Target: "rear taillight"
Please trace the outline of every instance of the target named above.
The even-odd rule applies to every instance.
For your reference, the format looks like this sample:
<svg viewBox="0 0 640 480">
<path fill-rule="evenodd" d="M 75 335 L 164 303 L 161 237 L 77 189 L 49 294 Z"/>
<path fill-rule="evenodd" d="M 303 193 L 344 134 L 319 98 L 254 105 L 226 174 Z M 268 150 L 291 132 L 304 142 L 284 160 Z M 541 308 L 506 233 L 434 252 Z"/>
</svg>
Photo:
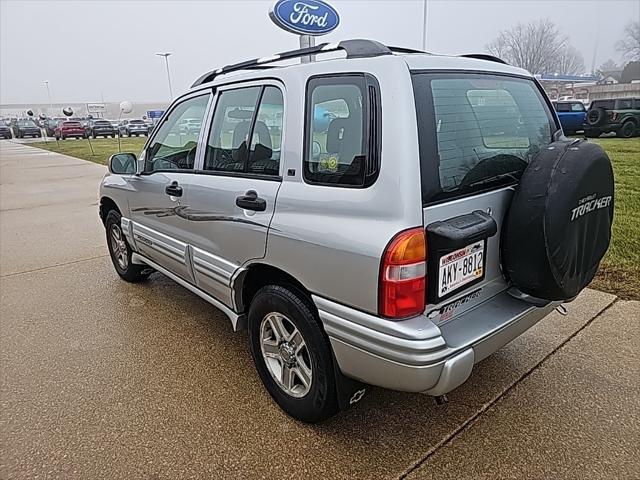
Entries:
<svg viewBox="0 0 640 480">
<path fill-rule="evenodd" d="M 415 228 L 401 232 L 393 238 L 384 253 L 380 272 L 379 311 L 380 315 L 389 318 L 404 318 L 420 314 L 424 311 L 425 305 L 426 279 L 426 242 L 423 228 Z"/>
</svg>

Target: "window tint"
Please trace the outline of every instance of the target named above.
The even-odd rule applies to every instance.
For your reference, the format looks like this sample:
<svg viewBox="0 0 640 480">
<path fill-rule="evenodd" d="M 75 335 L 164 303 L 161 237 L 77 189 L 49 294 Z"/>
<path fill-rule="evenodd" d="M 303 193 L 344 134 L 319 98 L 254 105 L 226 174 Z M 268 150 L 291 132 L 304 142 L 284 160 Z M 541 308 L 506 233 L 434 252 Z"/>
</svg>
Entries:
<svg viewBox="0 0 640 480">
<path fill-rule="evenodd" d="M 377 143 L 373 148 L 369 148 L 369 138 L 368 131 L 377 132 L 375 124 L 370 126 L 365 122 L 372 120 L 367 113 L 370 109 L 367 87 L 364 76 L 341 76 L 311 79 L 308 85 L 306 116 L 306 148 L 304 166 L 304 176 L 307 181 L 315 183 L 355 186 L 365 186 L 367 177 L 377 173 L 377 166 L 371 162 L 372 156 L 377 155 Z M 373 101 L 377 102 L 376 89 L 371 85 Z M 368 155 L 372 149 L 372 155 Z"/>
<path fill-rule="evenodd" d="M 423 201 L 429 202 L 466 195 L 503 185 L 517 180 L 532 157 L 544 146 L 551 142 L 552 132 L 556 129 L 543 98 L 534 82 L 526 79 L 474 74 L 418 74 L 413 76 L 417 112 L 423 194 Z"/>
<path fill-rule="evenodd" d="M 567 112 L 571 111 L 571 105 L 567 103 L 556 103 L 555 106 L 557 112 Z"/>
<path fill-rule="evenodd" d="M 596 100 L 591 103 L 590 108 L 591 109 L 599 108 L 610 109 L 614 109 L 615 105 L 615 100 Z"/>
<path fill-rule="evenodd" d="M 149 173 L 160 170 L 193 169 L 196 155 L 197 142 L 201 127 L 188 130 L 181 128 L 183 120 L 187 118 L 198 118 L 202 122 L 209 99 L 209 95 L 203 95 L 186 100 L 176 106 L 162 124 L 147 150 L 145 157 L 145 172 Z"/>
<path fill-rule="evenodd" d="M 632 108 L 633 100 L 631 99 L 621 99 L 616 101 L 616 109 L 620 110 L 625 109 L 630 109 Z"/>
<path fill-rule="evenodd" d="M 247 142 L 251 127 L 253 116 L 260 93 L 261 87 L 252 87 L 223 91 L 219 96 L 215 110 L 212 126 L 209 137 L 204 166 L 204 170 L 234 172 L 243 172 L 245 168 L 247 149 Z"/>
<path fill-rule="evenodd" d="M 277 87 L 267 86 L 263 92 L 254 125 L 250 147 L 248 166 L 248 173 L 260 174 L 279 175 L 279 169 L 281 150 L 281 140 L 283 121 L 283 97 L 281 92 Z"/>
</svg>

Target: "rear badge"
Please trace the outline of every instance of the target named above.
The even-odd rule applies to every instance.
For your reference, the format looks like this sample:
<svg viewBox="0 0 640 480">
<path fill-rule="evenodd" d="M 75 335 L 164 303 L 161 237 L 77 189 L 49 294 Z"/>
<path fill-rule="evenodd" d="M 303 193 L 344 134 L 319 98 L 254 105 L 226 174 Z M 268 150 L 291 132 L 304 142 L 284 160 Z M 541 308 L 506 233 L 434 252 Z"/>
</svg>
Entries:
<svg viewBox="0 0 640 480">
<path fill-rule="evenodd" d="M 438 317 L 436 321 L 438 323 L 442 323 L 449 320 L 453 317 L 456 310 L 463 305 L 479 297 L 482 289 L 480 288 L 460 298 L 445 305 L 439 309 L 430 312 L 427 316 L 431 319 L 435 319 Z"/>
</svg>

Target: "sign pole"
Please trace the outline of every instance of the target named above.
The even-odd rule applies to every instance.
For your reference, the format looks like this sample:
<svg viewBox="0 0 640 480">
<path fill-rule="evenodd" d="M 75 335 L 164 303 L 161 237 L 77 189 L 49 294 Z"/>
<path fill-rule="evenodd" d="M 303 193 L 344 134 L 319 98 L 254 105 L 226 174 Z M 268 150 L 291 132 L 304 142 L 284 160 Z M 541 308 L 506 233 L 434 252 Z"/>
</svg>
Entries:
<svg viewBox="0 0 640 480">
<path fill-rule="evenodd" d="M 315 46 L 315 37 L 308 35 L 300 35 L 299 40 L 299 44 L 301 49 Z M 301 63 L 309 63 L 315 61 L 315 55 L 309 55 L 301 57 Z"/>
</svg>

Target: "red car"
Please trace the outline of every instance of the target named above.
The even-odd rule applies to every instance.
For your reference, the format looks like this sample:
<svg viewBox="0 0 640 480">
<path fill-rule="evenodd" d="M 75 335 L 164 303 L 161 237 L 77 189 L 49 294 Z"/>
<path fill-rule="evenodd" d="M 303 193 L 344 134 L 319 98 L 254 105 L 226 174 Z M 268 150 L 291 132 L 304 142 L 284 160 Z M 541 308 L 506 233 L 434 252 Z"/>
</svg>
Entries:
<svg viewBox="0 0 640 480">
<path fill-rule="evenodd" d="M 58 123 L 54 130 L 54 135 L 57 140 L 61 139 L 63 140 L 70 137 L 81 138 L 87 138 L 87 135 L 85 129 L 81 123 L 77 121 L 65 121 Z"/>
</svg>

